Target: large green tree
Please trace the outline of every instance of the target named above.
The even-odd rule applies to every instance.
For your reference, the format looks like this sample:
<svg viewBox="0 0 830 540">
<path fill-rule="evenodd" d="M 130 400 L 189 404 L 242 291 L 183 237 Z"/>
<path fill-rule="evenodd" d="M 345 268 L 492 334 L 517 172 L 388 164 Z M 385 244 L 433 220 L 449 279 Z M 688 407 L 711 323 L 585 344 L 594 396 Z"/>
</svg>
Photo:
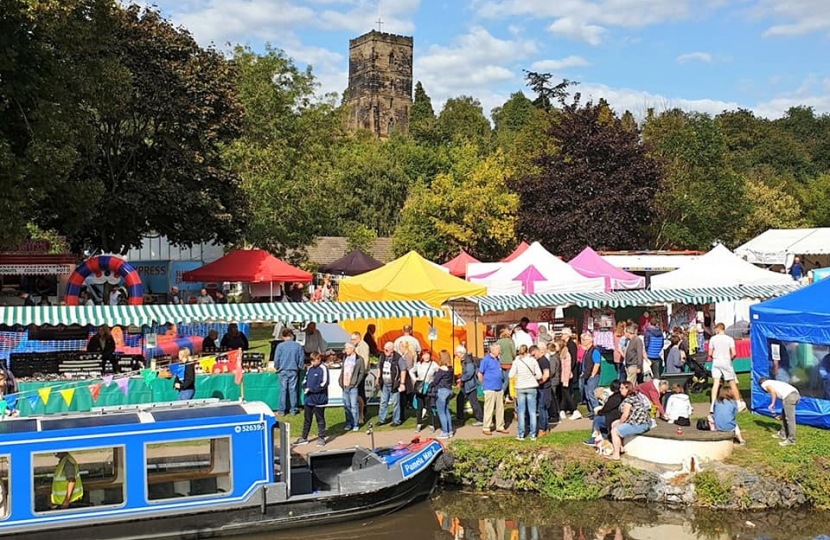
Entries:
<svg viewBox="0 0 830 540">
<path fill-rule="evenodd" d="M 549 126 L 546 135 L 550 143 L 536 159 L 537 167 L 525 176 L 519 176 L 508 184 L 519 195 L 520 203 L 516 233 L 522 239 L 539 241 L 554 252 L 568 258 L 576 254 L 588 245 L 596 249 L 643 249 L 651 246 L 648 228 L 652 214 L 653 200 L 661 175 L 659 163 L 647 154 L 639 139 L 639 133 L 630 131 L 604 103 L 581 103 L 578 94 L 571 103 L 562 102 L 555 119 Z"/>
<path fill-rule="evenodd" d="M 317 83 L 310 69 L 300 71 L 282 51 L 266 46 L 266 51 L 260 55 L 245 47 L 236 47 L 232 61 L 237 74 L 235 83 L 238 97 L 244 111 L 243 129 L 240 137 L 225 147 L 223 154 L 226 164 L 241 177 L 244 192 L 251 205 L 251 221 L 243 236 L 245 244 L 266 249 L 281 257 L 304 258 L 304 248 L 312 243 L 315 237 L 327 231 L 334 219 L 339 201 L 332 176 L 335 152 L 341 139 L 342 115 L 333 105 L 333 96 L 319 101 L 315 96 Z"/>
<path fill-rule="evenodd" d="M 662 162 L 665 171 L 656 200 L 654 219 L 654 248 L 668 248 L 708 249 L 713 241 L 718 240 L 731 245 L 738 240 L 749 210 L 743 180 L 730 166 L 726 140 L 716 121 L 708 115 L 674 109 L 655 115 L 651 110 L 646 119 L 643 136 L 651 151 L 651 155 Z"/>
<path fill-rule="evenodd" d="M 419 80 L 415 85 L 413 104 L 410 110 L 409 133 L 419 143 L 431 144 L 437 142 L 437 121 L 434 109 L 430 98 Z"/>
<path fill-rule="evenodd" d="M 483 158 L 474 144 L 467 143 L 451 149 L 452 165 L 449 172 L 438 174 L 429 186 L 421 180 L 414 185 L 401 214 L 401 221 L 393 236 L 393 249 L 397 256 L 414 249 L 430 260 L 447 260 L 463 248 L 473 255 L 486 260 L 498 259 L 507 253 L 514 242 L 513 232 L 518 198 L 506 188 L 505 180 L 507 173 L 504 156 L 499 150 Z"/>
<path fill-rule="evenodd" d="M 489 144 L 491 135 L 491 125 L 485 116 L 480 101 L 470 96 L 462 96 L 455 98 L 451 98 L 446 101 L 437 119 L 437 126 L 440 136 L 445 143 L 472 143 L 482 150 L 486 149 Z"/>
<path fill-rule="evenodd" d="M 504 151 L 509 151 L 518 133 L 533 120 L 536 109 L 530 99 L 525 96 L 523 92 L 519 91 L 511 95 L 509 99 L 502 105 L 493 109 L 491 115 L 494 125 L 493 133 L 496 145 Z"/>
</svg>

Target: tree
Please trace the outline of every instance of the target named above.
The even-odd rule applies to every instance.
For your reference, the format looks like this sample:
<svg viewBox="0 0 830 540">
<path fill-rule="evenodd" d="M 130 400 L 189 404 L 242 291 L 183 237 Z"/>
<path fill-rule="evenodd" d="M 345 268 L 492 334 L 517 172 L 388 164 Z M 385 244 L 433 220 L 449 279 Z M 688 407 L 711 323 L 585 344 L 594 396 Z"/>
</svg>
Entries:
<svg viewBox="0 0 830 540">
<path fill-rule="evenodd" d="M 397 256 L 415 249 L 429 260 L 446 260 L 463 248 L 474 256 L 486 259 L 497 259 L 506 254 L 514 242 L 513 232 L 518 199 L 507 188 L 505 182 L 506 166 L 503 154 L 499 151 L 485 157 L 480 156 L 477 148 L 471 142 L 452 149 L 452 166 L 450 172 L 439 174 L 428 187 L 422 180 L 414 185 L 401 214 L 401 222 L 393 237 L 393 250 Z"/>
<path fill-rule="evenodd" d="M 442 139 L 446 143 L 456 142 L 461 143 L 470 142 L 476 145 L 479 149 L 484 150 L 489 143 L 491 135 L 491 125 L 485 116 L 480 102 L 476 99 L 469 96 L 459 96 L 461 97 L 448 99 L 438 117 L 437 124 L 438 131 Z"/>
<path fill-rule="evenodd" d="M 777 177 L 772 169 L 768 168 L 758 168 L 745 177 L 745 189 L 746 197 L 750 204 L 750 211 L 735 243 L 748 241 L 771 228 L 797 228 L 805 226 L 807 222 L 803 215 L 799 199 L 787 192 L 788 182 L 784 179 Z"/>
<path fill-rule="evenodd" d="M 59 181 L 45 188 L 35 216 L 37 225 L 65 234 L 74 250 L 93 249 L 116 252 L 141 245 L 142 237 L 152 231 L 166 236 L 175 244 L 189 244 L 207 241 L 232 242 L 238 239 L 247 221 L 247 202 L 241 195 L 238 179 L 223 167 L 219 148 L 239 135 L 242 114 L 235 99 L 233 71 L 226 59 L 213 49 L 201 49 L 186 31 L 163 19 L 157 11 L 133 6 L 122 9 L 110 1 L 90 0 L 78 3 L 31 3 L 32 7 L 64 49 L 54 53 L 67 62 L 60 68 L 71 71 L 68 105 L 73 115 L 83 119 L 88 128 L 70 150 L 60 156 L 66 161 L 71 186 Z"/>
<path fill-rule="evenodd" d="M 414 139 L 420 143 L 424 143 L 431 144 L 436 142 L 436 118 L 431 99 L 426 92 L 421 82 L 418 81 L 415 87 L 413 104 L 410 111 L 409 132 Z"/>
<path fill-rule="evenodd" d="M 519 91 L 511 95 L 509 99 L 501 106 L 493 109 L 490 113 L 494 123 L 494 134 L 496 145 L 504 151 L 509 149 L 516 136 L 533 118 L 535 111 L 532 101 L 525 96 L 523 92 Z"/>
<path fill-rule="evenodd" d="M 650 157 L 639 141 L 639 134 L 626 129 L 615 115 L 608 117 L 606 105 L 589 102 L 582 106 L 578 94 L 571 103 L 564 103 L 548 129 L 547 136 L 556 150 L 544 149 L 537 158 L 537 171 L 509 182 L 509 187 L 520 195 L 517 234 L 520 238 L 539 241 L 558 254 L 569 259 L 588 245 L 596 249 L 644 249 L 650 246 L 648 230 L 652 212 L 652 203 L 662 172 L 656 160 Z"/>
<path fill-rule="evenodd" d="M 804 213 L 804 217 L 809 227 L 830 227 L 830 173 L 826 173 L 817 177 L 808 180 L 804 186 L 799 189 L 799 196 Z"/>
<path fill-rule="evenodd" d="M 347 251 L 350 252 L 357 249 L 365 253 L 369 253 L 378 237 L 377 232 L 361 224 L 358 224 L 351 227 L 347 232 Z"/>
<path fill-rule="evenodd" d="M 252 206 L 251 224 L 244 233 L 244 240 L 247 244 L 268 250 L 279 257 L 291 256 L 293 260 L 300 261 L 314 238 L 327 230 L 335 218 L 338 201 L 336 185 L 332 179 L 335 153 L 341 136 L 342 116 L 334 107 L 331 95 L 320 101 L 314 96 L 318 85 L 310 69 L 299 70 L 283 52 L 267 45 L 264 53 L 258 55 L 245 46 L 234 49 L 233 63 L 237 72 L 238 95 L 245 112 L 243 135 L 224 149 L 225 162 L 242 177 L 244 191 Z"/>
<path fill-rule="evenodd" d="M 564 79 L 555 86 L 550 82 L 554 75 L 548 73 L 540 73 L 525 70 L 525 78 L 527 85 L 533 90 L 537 97 L 532 103 L 536 107 L 548 111 L 552 110 L 555 103 L 563 103 L 569 94 L 568 88 L 578 85 L 580 83 Z"/>
<path fill-rule="evenodd" d="M 656 199 L 654 221 L 654 248 L 707 249 L 717 240 L 729 245 L 737 241 L 749 210 L 743 179 L 730 168 L 726 141 L 715 120 L 708 115 L 697 113 L 687 113 L 674 108 L 659 115 L 650 114 L 646 119 L 643 137 L 651 149 L 651 155 L 663 163 L 665 173 Z"/>
<path fill-rule="evenodd" d="M 629 131 L 633 132 L 637 132 L 639 130 L 637 122 L 632 113 L 628 110 L 626 110 L 620 119 L 623 127 Z"/>
</svg>

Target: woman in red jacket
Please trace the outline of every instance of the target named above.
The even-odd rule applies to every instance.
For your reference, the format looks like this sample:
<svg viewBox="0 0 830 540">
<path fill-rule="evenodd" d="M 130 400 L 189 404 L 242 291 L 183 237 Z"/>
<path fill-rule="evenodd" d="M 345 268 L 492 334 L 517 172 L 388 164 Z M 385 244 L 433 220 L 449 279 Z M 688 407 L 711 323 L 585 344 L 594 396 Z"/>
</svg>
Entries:
<svg viewBox="0 0 830 540">
<path fill-rule="evenodd" d="M 637 386 L 636 389 L 637 392 L 646 396 L 652 404 L 656 407 L 661 418 L 665 418 L 665 412 L 663 404 L 663 398 L 669 389 L 668 380 L 653 379 Z"/>
</svg>

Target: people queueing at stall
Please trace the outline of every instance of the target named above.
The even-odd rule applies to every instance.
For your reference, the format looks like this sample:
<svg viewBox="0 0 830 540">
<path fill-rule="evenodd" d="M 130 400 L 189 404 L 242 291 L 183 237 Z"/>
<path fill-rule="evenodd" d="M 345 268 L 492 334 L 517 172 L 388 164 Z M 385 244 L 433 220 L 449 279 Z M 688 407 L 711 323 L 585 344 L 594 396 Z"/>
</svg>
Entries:
<svg viewBox="0 0 830 540">
<path fill-rule="evenodd" d="M 90 353 L 100 353 L 102 362 L 101 369 L 101 373 L 107 373 L 109 368 L 111 373 L 119 373 L 119 367 L 115 355 L 116 345 L 109 326 L 105 325 L 100 325 L 96 334 L 91 337 L 87 345 L 86 351 Z"/>
</svg>

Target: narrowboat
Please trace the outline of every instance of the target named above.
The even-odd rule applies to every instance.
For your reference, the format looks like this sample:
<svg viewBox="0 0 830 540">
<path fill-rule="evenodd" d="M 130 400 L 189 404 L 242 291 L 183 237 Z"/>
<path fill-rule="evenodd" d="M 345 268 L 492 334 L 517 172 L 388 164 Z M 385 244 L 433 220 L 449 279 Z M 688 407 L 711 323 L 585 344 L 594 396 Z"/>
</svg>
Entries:
<svg viewBox="0 0 830 540">
<path fill-rule="evenodd" d="M 445 457 L 440 441 L 415 439 L 395 447 L 375 449 L 357 447 L 341 450 L 324 450 L 301 456 L 291 452 L 290 426 L 279 421 L 267 405 L 259 402 L 176 403 L 74 414 L 8 419 L 0 423 L 0 537 L 33 540 L 53 540 L 71 532 L 86 540 L 123 539 L 180 539 L 221 537 L 358 519 L 391 512 L 428 497 L 434 489 Z"/>
</svg>

